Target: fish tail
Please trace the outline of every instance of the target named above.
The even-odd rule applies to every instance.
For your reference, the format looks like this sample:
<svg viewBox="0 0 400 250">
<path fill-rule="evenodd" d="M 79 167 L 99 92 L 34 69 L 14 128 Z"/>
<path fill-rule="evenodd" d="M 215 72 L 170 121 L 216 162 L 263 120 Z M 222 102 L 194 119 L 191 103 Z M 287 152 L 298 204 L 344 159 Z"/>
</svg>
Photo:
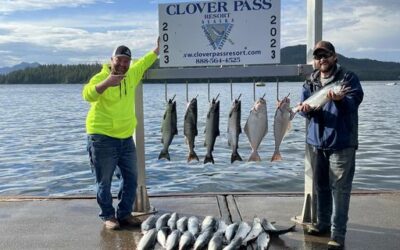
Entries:
<svg viewBox="0 0 400 250">
<path fill-rule="evenodd" d="M 210 152 L 210 154 L 205 156 L 204 163 L 205 164 L 211 162 L 213 164 L 214 164 L 214 160 L 212 155 Z"/>
<path fill-rule="evenodd" d="M 252 151 L 252 152 L 248 160 L 249 161 L 261 161 L 261 159 L 257 151 Z"/>
<path fill-rule="evenodd" d="M 159 155 L 158 159 L 160 160 L 161 159 L 168 159 L 166 160 L 170 161 L 170 156 L 168 150 L 162 150 Z"/>
<path fill-rule="evenodd" d="M 279 161 L 283 159 L 282 158 L 280 152 L 276 150 L 271 158 L 271 162 L 275 161 Z"/>
<path fill-rule="evenodd" d="M 191 151 L 190 153 L 189 151 L 189 155 L 187 161 L 188 162 L 192 162 L 190 161 L 195 160 L 199 161 L 199 159 L 196 153 L 194 152 L 196 151 Z"/>
<path fill-rule="evenodd" d="M 237 160 L 238 161 L 242 161 L 242 159 L 238 152 L 236 151 L 234 151 L 231 156 L 231 163 L 232 163 Z"/>
</svg>

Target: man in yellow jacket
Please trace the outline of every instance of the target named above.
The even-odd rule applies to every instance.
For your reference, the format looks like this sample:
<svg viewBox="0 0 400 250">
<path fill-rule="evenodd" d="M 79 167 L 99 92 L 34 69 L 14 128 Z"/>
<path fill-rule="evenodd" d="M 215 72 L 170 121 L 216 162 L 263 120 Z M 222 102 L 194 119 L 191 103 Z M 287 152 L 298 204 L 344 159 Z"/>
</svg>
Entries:
<svg viewBox="0 0 400 250">
<path fill-rule="evenodd" d="M 144 73 L 156 61 L 159 51 L 158 41 L 157 47 L 135 62 L 131 62 L 131 52 L 129 48 L 123 45 L 117 47 L 114 51 L 109 64 L 105 64 L 100 72 L 94 76 L 90 80 L 84 87 L 82 93 L 84 99 L 90 103 L 90 108 L 86 120 L 86 131 L 88 135 L 88 143 L 87 147 L 89 155 L 91 167 L 96 179 L 97 201 L 101 210 L 99 215 L 108 229 L 118 229 L 122 224 L 137 225 L 138 221 L 131 215 L 133 205 L 136 199 L 137 177 L 136 150 L 132 136 L 137 122 L 135 112 L 135 91 Z M 114 171 L 118 165 L 122 179 L 121 196 L 116 211 L 112 204 L 111 183 Z"/>
</svg>

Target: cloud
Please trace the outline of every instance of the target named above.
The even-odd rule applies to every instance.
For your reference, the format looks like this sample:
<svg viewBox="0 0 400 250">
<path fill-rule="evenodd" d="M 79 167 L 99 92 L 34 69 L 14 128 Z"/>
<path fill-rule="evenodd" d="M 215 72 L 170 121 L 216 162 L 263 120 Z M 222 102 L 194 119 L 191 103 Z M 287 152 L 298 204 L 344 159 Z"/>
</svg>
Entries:
<svg viewBox="0 0 400 250">
<path fill-rule="evenodd" d="M 126 20 L 117 22 L 113 21 L 114 15 L 104 15 L 100 18 L 87 15 L 68 19 L 59 18 L 54 20 L 33 21 L 27 20 L 28 21 L 0 22 L 0 29 L 5 35 L 0 36 L 0 50 L 17 50 L 25 52 L 19 55 L 21 59 L 26 61 L 29 59 L 22 59 L 29 56 L 30 61 L 38 61 L 41 63 L 55 63 L 60 60 L 58 63 L 67 63 L 84 62 L 103 61 L 108 58 L 112 51 L 117 45 L 124 44 L 132 48 L 134 57 L 142 56 L 147 51 L 155 46 L 156 40 L 158 33 L 158 28 L 155 13 L 126 13 L 117 16 L 121 20 Z M 4 65 L 8 62 L 16 60 L 18 56 L 11 59 L 0 58 L 0 66 Z M 64 59 L 56 55 L 60 54 L 65 54 Z M 16 41 L 24 46 L 17 46 Z"/>
<path fill-rule="evenodd" d="M 94 4 L 98 2 L 111 2 L 106 0 L 43 0 L 39 1 L 35 0 L 21 0 L 5 1 L 3 0 L 0 6 L 0 13 L 5 13 L 5 14 L 17 11 L 31 11 L 38 10 L 53 9 L 61 7 L 77 7 L 83 5 L 87 5 Z"/>
<path fill-rule="evenodd" d="M 360 57 L 373 56 L 375 59 L 389 61 L 399 61 L 400 56 L 398 43 L 400 31 L 400 23 L 396 20 L 400 20 L 400 1 L 387 1 L 389 0 L 377 1 L 356 0 L 354 1 L 348 1 L 334 2 L 337 4 L 331 4 L 329 8 L 324 9 L 324 38 L 331 41 L 336 45 L 338 52 L 347 56 L 359 58 Z"/>
</svg>

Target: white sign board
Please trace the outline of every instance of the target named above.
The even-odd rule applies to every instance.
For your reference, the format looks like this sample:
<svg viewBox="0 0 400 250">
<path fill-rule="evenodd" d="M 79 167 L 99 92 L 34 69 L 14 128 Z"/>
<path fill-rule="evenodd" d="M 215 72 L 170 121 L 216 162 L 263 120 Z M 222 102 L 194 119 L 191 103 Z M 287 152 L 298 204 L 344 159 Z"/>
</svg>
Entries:
<svg viewBox="0 0 400 250">
<path fill-rule="evenodd" d="M 280 0 L 227 0 L 223 1 L 208 1 L 179 3 L 159 4 L 160 67 L 172 67 L 203 66 L 257 64 L 275 64 L 280 63 Z"/>
</svg>

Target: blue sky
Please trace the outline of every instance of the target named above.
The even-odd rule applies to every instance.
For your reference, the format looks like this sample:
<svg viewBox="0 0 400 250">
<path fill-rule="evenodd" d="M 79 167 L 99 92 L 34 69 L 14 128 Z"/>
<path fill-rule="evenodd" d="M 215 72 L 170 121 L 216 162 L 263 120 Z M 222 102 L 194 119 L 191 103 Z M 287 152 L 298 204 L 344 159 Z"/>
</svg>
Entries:
<svg viewBox="0 0 400 250">
<path fill-rule="evenodd" d="M 99 62 L 104 62 L 108 60 L 114 47 L 120 44 L 125 44 L 132 49 L 134 57 L 138 57 L 154 47 L 158 32 L 158 15 L 157 8 L 159 3 L 174 2 L 188 2 L 177 0 L 173 1 L 141 0 L 122 1 L 110 0 L 0 0 L 0 67 L 15 65 L 23 61 L 28 62 L 38 62 L 42 64 L 69 64 Z M 338 52 L 348 57 L 361 58 L 367 58 L 384 61 L 400 62 L 400 0 L 324 0 L 323 15 L 323 38 L 333 42 Z M 281 47 L 306 43 L 306 0 L 281 0 L 282 4 L 281 29 Z"/>
</svg>

